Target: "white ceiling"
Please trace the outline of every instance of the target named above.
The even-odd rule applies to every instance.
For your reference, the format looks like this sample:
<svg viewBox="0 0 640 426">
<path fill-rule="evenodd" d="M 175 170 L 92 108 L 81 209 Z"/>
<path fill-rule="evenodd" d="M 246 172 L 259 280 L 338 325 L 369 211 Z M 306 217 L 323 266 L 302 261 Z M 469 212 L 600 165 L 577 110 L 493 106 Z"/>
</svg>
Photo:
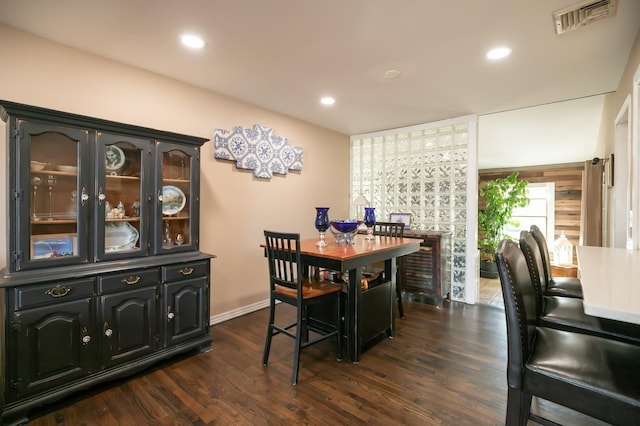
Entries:
<svg viewBox="0 0 640 426">
<path fill-rule="evenodd" d="M 173 78 L 349 135 L 443 120 L 469 114 L 480 114 L 479 168 L 568 162 L 581 161 L 594 156 L 603 95 L 616 89 L 640 25 L 640 0 L 619 0 L 617 15 L 560 36 L 555 34 L 551 13 L 580 0 L 229 0 L 194 0 L 172 1 L 142 0 L 114 0 L 104 1 L 64 0 L 48 1 L 0 0 L 0 22 L 69 46 Z M 179 43 L 179 35 L 187 30 L 203 36 L 207 46 L 200 52 L 186 51 Z M 508 59 L 492 63 L 483 57 L 488 49 L 500 45 L 509 45 L 514 51 Z M 333 95 L 337 103 L 330 108 L 319 104 L 320 96 Z M 400 69 L 401 77 L 391 80 L 382 78 L 387 69 Z M 561 138 L 563 145 L 554 144 L 553 134 Z M 525 164 L 516 164 L 515 157 L 526 159 Z M 553 160 L 538 153 L 553 153 Z"/>
</svg>

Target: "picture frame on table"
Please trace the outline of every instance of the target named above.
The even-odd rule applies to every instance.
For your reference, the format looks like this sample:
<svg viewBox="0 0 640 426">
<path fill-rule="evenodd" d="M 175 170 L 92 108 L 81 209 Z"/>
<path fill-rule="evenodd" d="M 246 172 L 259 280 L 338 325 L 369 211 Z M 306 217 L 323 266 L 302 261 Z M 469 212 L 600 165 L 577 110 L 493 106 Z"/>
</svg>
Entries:
<svg viewBox="0 0 640 426">
<path fill-rule="evenodd" d="M 33 235 L 31 238 L 31 259 L 48 259 L 67 256 L 72 256 L 77 254 L 77 234 L 43 234 L 41 235 Z"/>
<path fill-rule="evenodd" d="M 389 220 L 390 222 L 397 223 L 403 223 L 404 225 L 404 229 L 410 229 L 411 219 L 411 214 L 409 213 L 390 213 Z"/>
</svg>

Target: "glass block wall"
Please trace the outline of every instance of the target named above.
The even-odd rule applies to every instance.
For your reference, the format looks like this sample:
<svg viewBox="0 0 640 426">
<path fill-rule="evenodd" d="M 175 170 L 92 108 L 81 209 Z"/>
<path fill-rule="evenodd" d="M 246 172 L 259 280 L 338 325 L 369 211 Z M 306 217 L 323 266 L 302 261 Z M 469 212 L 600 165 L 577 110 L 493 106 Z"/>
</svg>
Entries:
<svg viewBox="0 0 640 426">
<path fill-rule="evenodd" d="M 411 228 L 418 230 L 444 230 L 452 232 L 451 297 L 456 300 L 465 300 L 465 289 L 467 281 L 468 245 L 468 191 L 477 191 L 475 184 L 469 189 L 468 174 L 474 173 L 473 182 L 477 182 L 475 165 L 469 169 L 469 157 L 470 129 L 472 134 L 472 157 L 475 164 L 475 120 L 452 121 L 440 126 L 419 126 L 351 137 L 351 197 L 352 201 L 362 193 L 376 209 L 376 217 L 380 220 L 387 220 L 392 212 L 411 213 Z M 475 223 L 476 208 L 471 214 Z M 471 247 L 472 253 L 476 252 L 475 243 Z M 475 228 L 473 237 L 470 241 L 475 241 Z M 356 213 L 351 206 L 354 218 Z"/>
</svg>

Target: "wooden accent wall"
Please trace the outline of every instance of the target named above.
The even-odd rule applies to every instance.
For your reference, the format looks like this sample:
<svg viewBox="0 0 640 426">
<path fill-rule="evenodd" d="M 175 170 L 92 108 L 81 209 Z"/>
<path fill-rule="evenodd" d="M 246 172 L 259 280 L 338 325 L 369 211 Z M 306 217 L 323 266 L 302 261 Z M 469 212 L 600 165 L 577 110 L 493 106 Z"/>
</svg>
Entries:
<svg viewBox="0 0 640 426">
<path fill-rule="evenodd" d="M 582 185 L 584 167 L 583 163 L 565 165 L 532 167 L 517 169 L 479 170 L 479 182 L 500 177 L 505 177 L 515 170 L 519 171 L 519 178 L 524 179 L 531 183 L 555 183 L 555 233 L 554 240 L 558 238 L 562 230 L 575 247 L 580 244 L 581 231 L 580 227 L 581 223 Z M 576 254 L 574 249 L 574 263 Z"/>
</svg>

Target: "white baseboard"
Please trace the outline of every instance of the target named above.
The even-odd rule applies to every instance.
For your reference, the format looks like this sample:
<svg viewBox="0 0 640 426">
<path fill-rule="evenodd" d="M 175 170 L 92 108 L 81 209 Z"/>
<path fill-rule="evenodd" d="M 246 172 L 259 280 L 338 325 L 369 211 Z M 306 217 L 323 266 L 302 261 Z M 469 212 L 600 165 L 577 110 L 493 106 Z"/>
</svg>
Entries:
<svg viewBox="0 0 640 426">
<path fill-rule="evenodd" d="M 239 317 L 252 312 L 265 308 L 269 306 L 269 299 L 265 299 L 264 301 L 256 302 L 256 303 L 239 308 L 219 314 L 210 317 L 210 325 L 214 325 L 234 318 Z"/>
</svg>

